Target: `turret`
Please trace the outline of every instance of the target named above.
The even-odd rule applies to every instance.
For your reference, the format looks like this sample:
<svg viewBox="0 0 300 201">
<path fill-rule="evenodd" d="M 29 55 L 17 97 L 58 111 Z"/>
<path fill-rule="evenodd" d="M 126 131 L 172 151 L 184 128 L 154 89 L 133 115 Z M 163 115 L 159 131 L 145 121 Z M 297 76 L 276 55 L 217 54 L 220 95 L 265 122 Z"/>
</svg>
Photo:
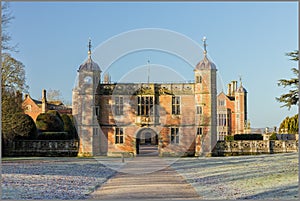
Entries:
<svg viewBox="0 0 300 201">
<path fill-rule="evenodd" d="M 245 133 L 245 129 L 247 121 L 247 90 L 243 87 L 241 77 L 240 79 L 240 85 L 235 94 L 235 108 L 236 126 L 236 130 L 235 132 L 236 134 Z"/>
<path fill-rule="evenodd" d="M 77 123 L 77 129 L 80 140 L 79 151 L 79 156 L 85 156 L 83 155 L 92 156 L 97 154 L 100 152 L 99 149 L 100 144 L 99 133 L 100 132 L 99 125 L 97 120 L 97 116 L 93 115 L 99 112 L 98 108 L 95 107 L 96 103 L 96 92 L 97 88 L 100 83 L 101 70 L 98 64 L 92 60 L 91 51 L 91 40 L 89 40 L 88 51 L 88 57 L 86 61 L 82 64 L 80 66 L 78 70 L 78 82 L 73 90 L 72 97 L 72 113 Z"/>
<path fill-rule="evenodd" d="M 196 115 L 196 122 L 195 122 L 197 129 L 203 130 L 201 136 L 196 135 L 196 148 L 195 152 L 196 156 L 207 156 L 211 155 L 213 149 L 216 144 L 217 138 L 217 99 L 216 76 L 216 65 L 207 58 L 206 42 L 206 38 L 204 36 L 203 40 L 204 44 L 204 58 L 196 66 L 194 71 L 195 75 L 195 103 L 197 107 L 201 107 L 202 115 Z"/>
</svg>

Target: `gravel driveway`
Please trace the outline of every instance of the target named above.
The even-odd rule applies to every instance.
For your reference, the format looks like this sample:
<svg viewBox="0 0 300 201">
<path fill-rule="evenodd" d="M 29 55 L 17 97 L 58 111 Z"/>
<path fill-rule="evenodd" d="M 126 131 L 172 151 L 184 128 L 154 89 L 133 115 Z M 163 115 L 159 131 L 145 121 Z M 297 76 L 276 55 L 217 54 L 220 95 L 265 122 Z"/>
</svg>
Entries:
<svg viewBox="0 0 300 201">
<path fill-rule="evenodd" d="M 287 154 L 223 157 L 199 158 L 181 158 L 173 163 L 174 158 L 164 158 L 164 160 L 169 160 L 172 168 L 180 174 L 193 186 L 198 194 L 204 199 L 278 199 L 289 200 L 298 198 L 298 153 L 285 153 Z M 88 199 L 90 194 L 110 178 L 115 175 L 118 171 L 126 163 L 121 163 L 120 159 L 104 157 L 100 159 L 86 158 L 32 158 L 2 159 L 2 199 L 36 199 L 40 200 L 51 199 Z"/>
</svg>

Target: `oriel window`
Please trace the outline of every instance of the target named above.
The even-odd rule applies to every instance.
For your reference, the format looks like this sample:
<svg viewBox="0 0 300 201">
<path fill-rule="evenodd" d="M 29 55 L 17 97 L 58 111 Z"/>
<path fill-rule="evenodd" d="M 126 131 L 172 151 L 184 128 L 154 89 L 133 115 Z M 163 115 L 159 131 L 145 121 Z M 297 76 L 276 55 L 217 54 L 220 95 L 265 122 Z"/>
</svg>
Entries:
<svg viewBox="0 0 300 201">
<path fill-rule="evenodd" d="M 138 116 L 146 116 L 153 115 L 154 111 L 154 103 L 153 96 L 138 96 L 137 99 L 138 106 L 137 110 Z"/>
</svg>

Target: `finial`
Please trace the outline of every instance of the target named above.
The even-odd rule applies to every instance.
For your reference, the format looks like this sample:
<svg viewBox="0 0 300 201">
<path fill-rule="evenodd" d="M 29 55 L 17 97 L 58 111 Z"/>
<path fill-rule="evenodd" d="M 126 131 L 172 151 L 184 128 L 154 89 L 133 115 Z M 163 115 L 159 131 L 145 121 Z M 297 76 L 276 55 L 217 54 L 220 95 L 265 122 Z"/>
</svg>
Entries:
<svg viewBox="0 0 300 201">
<path fill-rule="evenodd" d="M 204 44 L 203 43 L 204 49 L 204 54 L 206 55 L 207 52 L 206 47 L 207 47 L 206 40 L 207 40 L 205 36 L 204 36 L 202 40 Z"/>
<path fill-rule="evenodd" d="M 240 75 L 239 74 L 240 86 L 242 86 L 242 76 Z"/>
<path fill-rule="evenodd" d="M 147 82 L 149 85 L 150 77 L 150 59 L 148 59 L 147 62 L 148 66 L 148 70 L 147 75 L 148 73 L 147 78 Z"/>
<path fill-rule="evenodd" d="M 91 39 L 89 38 L 88 51 L 88 55 L 90 59 L 91 57 L 91 47 L 92 47 L 91 43 Z"/>
</svg>

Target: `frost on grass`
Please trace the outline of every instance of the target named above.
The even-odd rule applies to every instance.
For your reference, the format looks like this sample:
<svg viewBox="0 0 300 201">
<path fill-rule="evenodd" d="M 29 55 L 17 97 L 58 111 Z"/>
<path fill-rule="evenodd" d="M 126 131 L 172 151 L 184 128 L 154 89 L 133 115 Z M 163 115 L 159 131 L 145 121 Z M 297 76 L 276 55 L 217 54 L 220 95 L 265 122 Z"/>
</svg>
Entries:
<svg viewBox="0 0 300 201">
<path fill-rule="evenodd" d="M 223 157 L 201 158 L 182 158 L 171 166 L 179 173 L 186 178 L 188 182 L 192 185 L 203 199 L 285 199 L 298 199 L 298 153 L 288 153 L 284 154 L 268 155 L 246 156 Z"/>
<path fill-rule="evenodd" d="M 86 199 L 90 193 L 94 191 L 97 186 L 99 186 L 116 173 L 116 171 L 107 167 L 93 159 L 66 159 L 67 161 L 60 159 L 57 160 L 48 159 L 44 160 L 28 160 L 2 161 L 2 199 L 12 199 L 16 200 L 21 199 L 36 199 L 40 200 L 51 199 L 51 200 L 58 199 Z"/>
</svg>

